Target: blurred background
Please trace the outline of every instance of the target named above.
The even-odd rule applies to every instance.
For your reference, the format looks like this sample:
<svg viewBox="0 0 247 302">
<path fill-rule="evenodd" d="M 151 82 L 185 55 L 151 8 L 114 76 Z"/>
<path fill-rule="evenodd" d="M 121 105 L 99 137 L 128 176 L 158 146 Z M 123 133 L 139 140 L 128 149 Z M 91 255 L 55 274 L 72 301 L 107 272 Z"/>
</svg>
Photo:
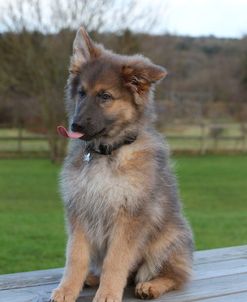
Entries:
<svg viewBox="0 0 247 302">
<path fill-rule="evenodd" d="M 157 116 L 157 127 L 169 141 L 173 157 L 172 164 L 178 179 L 185 212 L 192 224 L 194 230 L 197 249 L 202 249 L 247 244 L 247 43 L 247 1 L 243 0 L 145 0 L 140 1 L 134 0 L 0 0 L 0 213 L 0 273 L 4 273 L 62 266 L 64 262 L 65 235 L 62 206 L 57 185 L 61 161 L 66 151 L 66 141 L 56 135 L 56 125 L 67 124 L 64 109 L 64 93 L 75 30 L 83 23 L 94 40 L 121 54 L 141 53 L 167 68 L 169 75 L 157 88 L 156 94 Z"/>
</svg>

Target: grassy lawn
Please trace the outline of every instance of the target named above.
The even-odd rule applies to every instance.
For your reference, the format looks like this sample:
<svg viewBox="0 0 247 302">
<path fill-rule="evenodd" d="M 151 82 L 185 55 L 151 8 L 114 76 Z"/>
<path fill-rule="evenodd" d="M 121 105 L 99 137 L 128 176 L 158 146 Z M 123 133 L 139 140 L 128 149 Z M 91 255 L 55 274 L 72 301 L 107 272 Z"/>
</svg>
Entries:
<svg viewBox="0 0 247 302">
<path fill-rule="evenodd" d="M 177 157 L 175 166 L 180 186 L 181 195 L 184 202 L 184 210 L 192 225 L 194 231 L 197 249 L 203 249 L 237 245 L 247 244 L 247 156 L 218 156 L 196 157 Z"/>
<path fill-rule="evenodd" d="M 1 244 L 0 255 L 0 273 L 7 273 L 63 266 L 64 262 L 65 233 L 64 228 L 62 204 L 59 197 L 57 186 L 57 178 L 60 167 L 52 164 L 46 160 L 0 160 L 0 240 Z M 207 156 L 205 157 L 178 157 L 174 159 L 174 168 L 178 177 L 185 213 L 191 222 L 195 235 L 197 249 L 203 249 L 234 245 L 247 244 L 247 156 Z"/>
</svg>

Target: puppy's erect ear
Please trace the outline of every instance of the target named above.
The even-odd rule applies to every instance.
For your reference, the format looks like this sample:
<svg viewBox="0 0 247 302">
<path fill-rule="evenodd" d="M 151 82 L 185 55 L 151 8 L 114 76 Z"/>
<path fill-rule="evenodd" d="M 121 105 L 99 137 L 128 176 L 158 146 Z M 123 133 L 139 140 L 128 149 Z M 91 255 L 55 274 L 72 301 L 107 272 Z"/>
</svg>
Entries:
<svg viewBox="0 0 247 302">
<path fill-rule="evenodd" d="M 82 64 L 85 63 L 90 60 L 99 56 L 100 54 L 100 50 L 94 43 L 91 39 L 86 31 L 83 27 L 80 27 L 77 32 L 76 35 L 75 39 L 73 43 L 73 54 L 71 60 L 70 71 L 73 73 L 78 73 Z"/>
<path fill-rule="evenodd" d="M 147 61 L 147 62 L 143 60 L 144 61 L 134 62 L 130 64 L 122 66 L 122 71 L 123 77 L 127 87 L 128 87 L 134 92 L 141 94 L 145 93 L 150 87 L 153 84 L 162 79 L 166 77 L 167 73 L 167 71 L 162 67 L 154 64 L 149 61 Z"/>
</svg>

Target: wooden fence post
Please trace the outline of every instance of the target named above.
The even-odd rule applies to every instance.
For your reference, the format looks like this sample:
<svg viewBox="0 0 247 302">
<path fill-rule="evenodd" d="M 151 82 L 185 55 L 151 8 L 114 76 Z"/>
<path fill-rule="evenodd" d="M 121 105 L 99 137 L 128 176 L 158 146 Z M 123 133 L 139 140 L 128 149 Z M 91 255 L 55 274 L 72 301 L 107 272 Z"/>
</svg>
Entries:
<svg viewBox="0 0 247 302">
<path fill-rule="evenodd" d="M 247 124 L 245 123 L 244 122 L 241 128 L 242 132 L 242 143 L 243 141 L 242 146 L 244 154 L 246 151 L 247 153 Z"/>
<path fill-rule="evenodd" d="M 205 130 L 206 126 L 204 122 L 202 122 L 201 124 L 200 122 L 201 133 L 200 148 L 200 154 L 203 155 L 206 153 L 206 132 Z"/>
<path fill-rule="evenodd" d="M 18 131 L 17 146 L 17 151 L 18 153 L 22 153 L 22 142 L 23 134 L 23 130 L 22 126 L 20 126 L 18 127 Z"/>
</svg>

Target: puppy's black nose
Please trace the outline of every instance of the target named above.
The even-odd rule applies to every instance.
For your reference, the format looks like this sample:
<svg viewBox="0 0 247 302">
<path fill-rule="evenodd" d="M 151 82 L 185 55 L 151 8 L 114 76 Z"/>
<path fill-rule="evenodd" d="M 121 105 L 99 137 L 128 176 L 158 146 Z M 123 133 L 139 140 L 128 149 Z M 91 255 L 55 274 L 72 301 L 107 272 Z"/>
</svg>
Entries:
<svg viewBox="0 0 247 302">
<path fill-rule="evenodd" d="M 71 127 L 71 131 L 76 132 L 83 132 L 82 126 L 76 123 L 72 123 Z"/>
</svg>

